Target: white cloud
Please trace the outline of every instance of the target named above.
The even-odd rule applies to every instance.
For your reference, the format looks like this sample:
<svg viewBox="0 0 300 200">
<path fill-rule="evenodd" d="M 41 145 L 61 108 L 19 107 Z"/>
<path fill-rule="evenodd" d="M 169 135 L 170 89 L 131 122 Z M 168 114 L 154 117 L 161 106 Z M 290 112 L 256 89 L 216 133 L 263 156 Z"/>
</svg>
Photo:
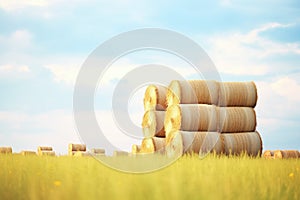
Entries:
<svg viewBox="0 0 300 200">
<path fill-rule="evenodd" d="M 300 101 L 300 92 L 299 94 L 300 88 L 300 84 L 295 80 L 288 77 L 284 77 L 271 84 L 271 88 L 279 95 L 283 98 L 285 98 L 290 102 L 292 101 L 298 104 Z M 295 106 L 297 106 L 296 104 Z"/>
<path fill-rule="evenodd" d="M 208 40 L 209 46 L 208 50 L 209 54 L 212 58 L 220 72 L 222 73 L 238 75 L 264 75 L 268 73 L 271 69 L 274 69 L 274 65 L 268 59 L 269 56 L 277 55 L 281 55 L 292 54 L 300 55 L 300 43 L 288 43 L 273 41 L 267 38 L 260 35 L 260 33 L 273 29 L 278 28 L 286 28 L 292 26 L 292 24 L 269 23 L 261 27 L 252 30 L 245 34 L 238 32 L 213 36 Z"/>
<path fill-rule="evenodd" d="M 46 0 L 28 0 L 24 1 L 16 0 L 0 0 L 0 8 L 1 8 L 6 11 L 12 11 L 22 9 L 26 7 L 40 7 L 47 6 L 49 2 Z"/>
<path fill-rule="evenodd" d="M 0 35 L 0 42 L 1 48 L 5 49 L 5 52 L 12 51 L 18 51 L 26 49 L 27 51 L 33 46 L 32 42 L 33 34 L 29 31 L 25 29 L 20 29 L 13 32 L 9 35 L 8 36 L 2 35 Z"/>
</svg>

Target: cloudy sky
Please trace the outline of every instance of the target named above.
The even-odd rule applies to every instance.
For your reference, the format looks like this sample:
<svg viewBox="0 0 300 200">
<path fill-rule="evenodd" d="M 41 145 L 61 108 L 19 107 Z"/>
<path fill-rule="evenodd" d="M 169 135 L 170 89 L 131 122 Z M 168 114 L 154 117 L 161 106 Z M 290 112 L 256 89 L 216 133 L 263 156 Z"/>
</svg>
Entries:
<svg viewBox="0 0 300 200">
<path fill-rule="evenodd" d="M 70 1 L 62 0 L 29 0 L 25 1 L 13 0 L 0 0 L 0 146 L 13 146 L 13 150 L 17 152 L 23 149 L 34 150 L 40 145 L 50 145 L 59 153 L 66 153 L 68 142 L 81 142 L 80 135 L 77 133 L 73 116 L 73 95 L 74 85 L 79 69 L 91 52 L 99 45 L 117 34 L 139 28 L 152 27 L 169 29 L 185 35 L 197 42 L 208 54 L 215 64 L 223 81 L 245 81 L 252 80 L 256 82 L 259 94 L 258 104 L 256 108 L 258 123 L 257 129 L 262 135 L 265 149 L 300 149 L 300 87 L 300 3 L 296 1 L 236 1 L 232 0 L 212 1 L 208 3 L 170 1 L 154 2 L 121 0 L 113 1 L 79 0 Z M 128 72 L 136 66 L 153 62 L 171 66 L 186 78 L 194 77 L 193 71 L 185 68 L 186 63 L 171 55 L 161 52 L 138 52 L 115 61 L 110 71 L 103 78 L 104 86 L 99 88 L 95 100 L 96 113 L 103 129 L 112 133 L 107 136 L 110 141 L 124 150 L 129 150 L 132 143 L 137 141 L 120 134 L 111 114 L 111 96 L 116 83 Z M 132 98 L 129 103 L 130 116 L 136 125 L 141 124 L 143 87 Z"/>
</svg>

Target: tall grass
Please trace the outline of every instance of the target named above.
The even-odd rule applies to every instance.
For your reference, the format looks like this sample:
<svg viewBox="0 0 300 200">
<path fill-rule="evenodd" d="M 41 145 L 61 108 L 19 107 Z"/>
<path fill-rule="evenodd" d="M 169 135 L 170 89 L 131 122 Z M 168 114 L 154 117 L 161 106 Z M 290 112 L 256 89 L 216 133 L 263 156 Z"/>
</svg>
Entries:
<svg viewBox="0 0 300 200">
<path fill-rule="evenodd" d="M 11 199 L 112 199 L 128 199 L 132 200 L 137 199 L 165 199 L 169 200 L 182 199 L 299 199 L 300 195 L 300 160 L 266 160 L 261 158 L 237 157 L 221 157 L 209 156 L 201 161 L 197 156 L 184 156 L 169 166 L 156 172 L 144 174 L 132 174 L 124 173 L 108 168 L 92 157 L 45 157 L 10 155 L 0 155 L 0 200 Z"/>
</svg>

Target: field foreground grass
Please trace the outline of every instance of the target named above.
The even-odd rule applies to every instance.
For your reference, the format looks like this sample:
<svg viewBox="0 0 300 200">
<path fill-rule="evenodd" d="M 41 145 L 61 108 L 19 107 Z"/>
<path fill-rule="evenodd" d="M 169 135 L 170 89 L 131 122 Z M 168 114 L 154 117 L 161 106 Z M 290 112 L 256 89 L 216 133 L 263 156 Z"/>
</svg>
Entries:
<svg viewBox="0 0 300 200">
<path fill-rule="evenodd" d="M 266 160 L 262 158 L 236 157 L 219 157 L 209 156 L 201 161 L 197 156 L 184 156 L 169 166 L 155 172 L 144 174 L 130 174 L 117 171 L 105 166 L 95 159 L 91 157 L 46 157 L 11 155 L 0 155 L 0 200 L 11 199 L 120 199 L 166 199 L 170 200 L 183 199 L 300 199 L 300 160 L 291 159 L 289 160 Z"/>
</svg>

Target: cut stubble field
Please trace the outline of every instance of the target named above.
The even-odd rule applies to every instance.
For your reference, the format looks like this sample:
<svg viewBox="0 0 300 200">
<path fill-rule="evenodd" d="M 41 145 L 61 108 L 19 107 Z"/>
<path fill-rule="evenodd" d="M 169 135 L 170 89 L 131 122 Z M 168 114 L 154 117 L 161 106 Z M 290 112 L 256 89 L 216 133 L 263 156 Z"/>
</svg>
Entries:
<svg viewBox="0 0 300 200">
<path fill-rule="evenodd" d="M 1 167 L 0 174 L 0 199 L 111 199 L 170 199 L 174 200 L 179 199 L 299 199 L 300 195 L 299 187 L 300 183 L 300 159 L 274 160 L 268 160 L 261 158 L 251 158 L 246 156 L 236 157 L 217 156 L 211 155 L 202 160 L 195 156 L 185 155 L 167 167 L 151 173 L 141 174 L 132 174 L 120 172 L 112 169 L 104 165 L 92 157 L 62 157 L 7 155 L 0 155 L 0 163 Z M 114 159 L 124 162 L 140 158 L 128 157 L 115 157 Z M 161 156 L 156 159 L 163 159 Z"/>
</svg>

